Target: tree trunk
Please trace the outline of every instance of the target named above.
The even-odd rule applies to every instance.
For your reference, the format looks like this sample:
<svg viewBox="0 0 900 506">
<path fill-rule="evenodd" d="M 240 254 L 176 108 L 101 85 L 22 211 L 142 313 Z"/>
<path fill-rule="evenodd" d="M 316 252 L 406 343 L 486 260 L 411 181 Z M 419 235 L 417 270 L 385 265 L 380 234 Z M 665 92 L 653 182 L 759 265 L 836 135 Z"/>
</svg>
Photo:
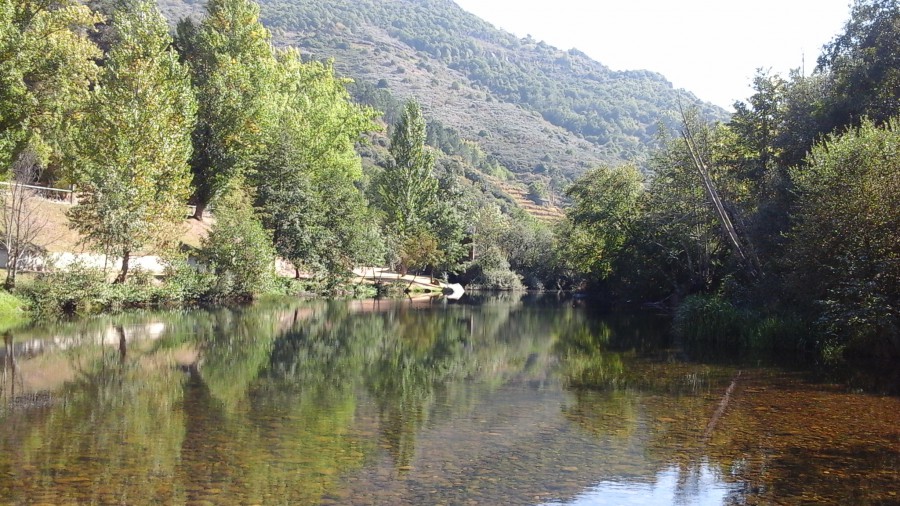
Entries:
<svg viewBox="0 0 900 506">
<path fill-rule="evenodd" d="M 14 290 L 16 283 L 16 276 L 18 268 L 18 255 L 11 250 L 8 250 L 7 272 L 7 276 L 3 287 L 8 290 Z"/>
<path fill-rule="evenodd" d="M 122 261 L 122 266 L 121 270 L 114 283 L 119 284 L 125 283 L 127 276 L 129 267 L 130 255 L 130 250 L 125 250 L 123 254 Z"/>
<path fill-rule="evenodd" d="M 205 210 L 206 210 L 207 204 L 198 202 L 195 207 L 195 211 L 192 218 L 202 222 L 203 219 Z"/>
</svg>

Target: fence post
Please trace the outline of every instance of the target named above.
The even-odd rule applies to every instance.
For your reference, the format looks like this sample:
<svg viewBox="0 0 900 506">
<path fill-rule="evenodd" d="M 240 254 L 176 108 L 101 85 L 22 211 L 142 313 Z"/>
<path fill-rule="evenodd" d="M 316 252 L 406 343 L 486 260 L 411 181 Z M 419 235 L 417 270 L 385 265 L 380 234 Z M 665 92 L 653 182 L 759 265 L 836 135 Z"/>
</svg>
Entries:
<svg viewBox="0 0 900 506">
<path fill-rule="evenodd" d="M 69 199 L 70 204 L 74 204 L 75 186 L 74 184 L 70 184 L 69 187 L 70 192 Z"/>
</svg>

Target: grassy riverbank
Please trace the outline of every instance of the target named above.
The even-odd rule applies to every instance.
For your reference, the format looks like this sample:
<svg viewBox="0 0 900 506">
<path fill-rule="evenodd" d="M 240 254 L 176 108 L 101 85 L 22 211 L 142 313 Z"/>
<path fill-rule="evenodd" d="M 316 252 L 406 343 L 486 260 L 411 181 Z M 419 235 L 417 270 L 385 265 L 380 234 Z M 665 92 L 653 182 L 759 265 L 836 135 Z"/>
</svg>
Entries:
<svg viewBox="0 0 900 506">
<path fill-rule="evenodd" d="M 0 333 L 9 329 L 20 325 L 27 322 L 29 318 L 26 308 L 26 302 L 14 294 L 4 291 L 0 291 Z"/>
</svg>

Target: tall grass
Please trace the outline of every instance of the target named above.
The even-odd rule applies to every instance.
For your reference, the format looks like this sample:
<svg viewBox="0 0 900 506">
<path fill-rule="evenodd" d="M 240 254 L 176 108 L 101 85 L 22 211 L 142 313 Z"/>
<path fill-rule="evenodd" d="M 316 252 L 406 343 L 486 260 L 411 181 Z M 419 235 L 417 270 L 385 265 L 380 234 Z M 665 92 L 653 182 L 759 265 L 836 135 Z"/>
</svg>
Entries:
<svg viewBox="0 0 900 506">
<path fill-rule="evenodd" d="M 702 351 L 722 351 L 751 350 L 765 352 L 785 352 L 800 353 L 808 350 L 810 346 L 810 326 L 799 317 L 791 313 L 777 314 L 762 314 L 752 310 L 739 308 L 720 296 L 714 295 L 694 295 L 689 297 L 676 309 L 673 327 L 676 336 L 682 339 L 686 347 Z"/>
<path fill-rule="evenodd" d="M 25 301 L 13 294 L 5 291 L 0 291 L 0 333 L 27 322 L 28 317 L 25 309 L 26 305 Z"/>
</svg>

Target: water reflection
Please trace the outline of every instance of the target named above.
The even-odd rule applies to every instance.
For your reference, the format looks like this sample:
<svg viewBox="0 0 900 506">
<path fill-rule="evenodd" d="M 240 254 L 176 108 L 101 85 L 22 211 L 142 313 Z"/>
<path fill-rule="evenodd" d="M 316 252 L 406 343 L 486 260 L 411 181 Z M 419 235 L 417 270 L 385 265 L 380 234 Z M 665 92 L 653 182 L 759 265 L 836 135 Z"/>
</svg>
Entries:
<svg viewBox="0 0 900 506">
<path fill-rule="evenodd" d="M 866 503 L 891 502 L 900 482 L 900 402 L 809 383 L 797 375 L 762 369 L 749 369 L 684 362 L 650 316 L 597 319 L 563 301 L 505 297 L 448 304 L 444 301 L 269 302 L 248 308 L 166 313 L 139 313 L 27 329 L 5 337 L 0 387 L 0 503 L 420 504 L 716 504 L 819 501 Z M 722 397 L 733 382 L 733 395 Z"/>
<path fill-rule="evenodd" d="M 735 486 L 722 483 L 721 477 L 707 465 L 703 464 L 687 473 L 673 467 L 660 472 L 652 482 L 628 482 L 606 481 L 598 484 L 569 501 L 544 503 L 544 506 L 619 506 L 655 504 L 702 506 L 712 506 L 726 504 L 730 495 L 736 490 Z"/>
</svg>

